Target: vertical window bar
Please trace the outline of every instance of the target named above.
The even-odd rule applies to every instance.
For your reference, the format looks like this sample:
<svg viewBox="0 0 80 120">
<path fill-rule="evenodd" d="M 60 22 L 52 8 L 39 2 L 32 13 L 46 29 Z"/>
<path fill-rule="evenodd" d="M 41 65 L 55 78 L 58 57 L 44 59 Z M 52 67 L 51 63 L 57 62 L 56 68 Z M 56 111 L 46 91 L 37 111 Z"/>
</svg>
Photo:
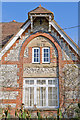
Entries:
<svg viewBox="0 0 80 120">
<path fill-rule="evenodd" d="M 48 80 L 46 80 L 46 94 L 47 92 L 46 97 L 46 105 L 48 108 Z"/>
<path fill-rule="evenodd" d="M 57 95 L 58 107 L 59 109 L 59 79 L 57 77 Z"/>
<path fill-rule="evenodd" d="M 36 90 L 37 90 L 36 85 L 37 83 L 36 82 L 38 81 L 34 80 L 34 106 L 36 103 L 36 97 L 37 97 L 36 93 L 37 95 Z"/>
</svg>

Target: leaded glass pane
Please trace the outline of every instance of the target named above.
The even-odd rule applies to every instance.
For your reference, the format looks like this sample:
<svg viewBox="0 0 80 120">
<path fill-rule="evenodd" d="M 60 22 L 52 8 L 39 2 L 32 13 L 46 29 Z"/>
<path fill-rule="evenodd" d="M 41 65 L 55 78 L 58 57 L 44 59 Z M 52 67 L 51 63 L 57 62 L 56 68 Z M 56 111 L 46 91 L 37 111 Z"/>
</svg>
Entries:
<svg viewBox="0 0 80 120">
<path fill-rule="evenodd" d="M 37 106 L 46 106 L 46 87 L 37 87 Z"/>
<path fill-rule="evenodd" d="M 47 78 L 42 79 L 44 78 L 41 79 L 41 78 L 36 79 L 38 78 L 31 79 L 33 78 L 29 79 L 26 79 L 24 83 L 26 84 L 23 86 L 27 86 L 25 88 L 25 100 L 24 98 L 25 102 L 25 105 L 28 107 L 33 107 L 36 102 L 36 104 L 37 106 L 42 107 L 49 106 L 53 107 L 54 106 L 58 106 L 58 92 L 57 79 L 55 78 L 51 78 L 53 79 L 49 78 L 45 79 Z"/>
<path fill-rule="evenodd" d="M 28 106 L 33 106 L 34 104 L 34 88 L 33 87 L 29 87 L 25 89 L 25 94 L 26 92 L 25 97 L 25 104 Z"/>
<path fill-rule="evenodd" d="M 57 106 L 57 103 L 56 103 L 58 95 L 57 97 L 57 87 L 48 87 L 48 106 Z"/>
<path fill-rule="evenodd" d="M 37 84 L 43 85 L 46 84 L 46 80 L 37 80 Z"/>
<path fill-rule="evenodd" d="M 51 85 L 56 85 L 57 84 L 57 80 L 48 80 L 48 84 Z"/>
</svg>

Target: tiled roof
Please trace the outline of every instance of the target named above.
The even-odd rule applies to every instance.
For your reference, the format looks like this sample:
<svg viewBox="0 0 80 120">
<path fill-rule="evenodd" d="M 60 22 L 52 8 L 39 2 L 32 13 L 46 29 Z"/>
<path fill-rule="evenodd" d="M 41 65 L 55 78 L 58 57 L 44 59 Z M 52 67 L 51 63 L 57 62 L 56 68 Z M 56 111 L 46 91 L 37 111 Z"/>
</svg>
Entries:
<svg viewBox="0 0 80 120">
<path fill-rule="evenodd" d="M 4 46 L 12 36 L 16 33 L 17 33 L 18 29 L 19 30 L 23 23 L 15 22 L 8 22 L 6 23 L 0 23 L 0 29 L 2 29 L 2 32 L 0 36 L 0 46 Z"/>
<path fill-rule="evenodd" d="M 40 7 L 38 7 L 33 10 L 29 12 L 29 14 L 32 13 L 52 13 L 53 14 L 51 11 L 46 9 L 40 5 L 38 6 Z"/>
</svg>

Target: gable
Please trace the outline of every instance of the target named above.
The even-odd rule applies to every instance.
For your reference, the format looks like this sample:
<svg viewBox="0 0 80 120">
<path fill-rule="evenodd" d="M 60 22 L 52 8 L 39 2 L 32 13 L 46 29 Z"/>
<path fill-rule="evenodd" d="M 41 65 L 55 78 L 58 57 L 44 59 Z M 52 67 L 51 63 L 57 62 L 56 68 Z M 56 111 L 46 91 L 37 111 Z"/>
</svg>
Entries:
<svg viewBox="0 0 80 120">
<path fill-rule="evenodd" d="M 0 56 L 0 60 L 4 54 L 9 50 L 18 39 L 21 39 L 18 41 L 20 41 L 19 43 L 21 42 L 21 44 L 19 44 L 19 46 L 20 48 L 20 46 L 24 41 L 28 36 L 29 38 L 29 35 L 34 34 L 36 34 L 34 33 L 38 31 L 42 32 L 46 32 L 54 37 L 61 46 L 62 48 L 63 53 L 67 56 L 67 59 L 71 59 L 70 58 L 68 54 L 70 54 L 66 51 L 75 51 L 73 52 L 75 53 L 71 52 L 72 55 L 70 56 L 76 56 L 73 54 L 79 55 L 79 48 L 72 40 L 60 27 L 55 21 L 56 20 L 52 20 L 54 19 L 49 17 L 51 16 L 47 14 L 43 14 L 45 15 L 40 16 L 42 15 L 35 16 L 37 17 L 33 16 L 33 23 L 32 23 L 32 21 L 30 19 L 25 22 L 22 26 L 20 30 L 19 29 L 18 33 L 13 36 L 6 45 L 1 51 Z M 32 24 L 33 24 L 33 28 L 33 32 L 31 32 L 31 27 L 28 29 L 29 26 L 32 26 Z M 50 33 L 49 28 L 51 25 L 51 31 Z M 25 37 L 21 38 L 21 37 L 24 32 L 24 35 L 23 36 Z M 63 42 L 65 42 L 64 44 L 64 48 L 63 46 Z M 12 51 L 10 54 L 13 53 Z M 41 9 L 43 8 L 38 8 Z M 27 33 L 26 31 L 27 28 Z M 17 45 L 18 47 L 18 42 Z"/>
<path fill-rule="evenodd" d="M 9 43 L 1 50 L 0 56 L 0 60 L 1 58 L 10 48 L 15 42 L 22 34 L 30 24 L 30 19 L 19 31 L 18 33 L 14 35 L 14 36 L 10 41 L 9 39 Z"/>
</svg>

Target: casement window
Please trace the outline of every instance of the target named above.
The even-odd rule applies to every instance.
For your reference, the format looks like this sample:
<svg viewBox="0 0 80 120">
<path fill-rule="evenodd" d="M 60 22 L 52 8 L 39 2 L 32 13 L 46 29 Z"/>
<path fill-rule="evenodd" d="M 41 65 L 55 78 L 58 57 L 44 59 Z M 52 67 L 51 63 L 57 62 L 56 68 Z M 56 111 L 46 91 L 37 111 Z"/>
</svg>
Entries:
<svg viewBox="0 0 80 120">
<path fill-rule="evenodd" d="M 48 47 L 44 47 L 46 48 L 42 48 L 42 63 L 50 63 L 50 48 Z"/>
<path fill-rule="evenodd" d="M 34 47 L 36 48 L 32 48 L 32 63 L 40 63 L 40 48 Z"/>
<path fill-rule="evenodd" d="M 23 103 L 24 103 L 26 108 L 33 108 L 36 103 L 37 108 L 58 108 L 59 104 L 59 98 L 58 93 L 59 95 L 58 90 L 58 78 L 24 78 L 23 91 Z"/>
</svg>

